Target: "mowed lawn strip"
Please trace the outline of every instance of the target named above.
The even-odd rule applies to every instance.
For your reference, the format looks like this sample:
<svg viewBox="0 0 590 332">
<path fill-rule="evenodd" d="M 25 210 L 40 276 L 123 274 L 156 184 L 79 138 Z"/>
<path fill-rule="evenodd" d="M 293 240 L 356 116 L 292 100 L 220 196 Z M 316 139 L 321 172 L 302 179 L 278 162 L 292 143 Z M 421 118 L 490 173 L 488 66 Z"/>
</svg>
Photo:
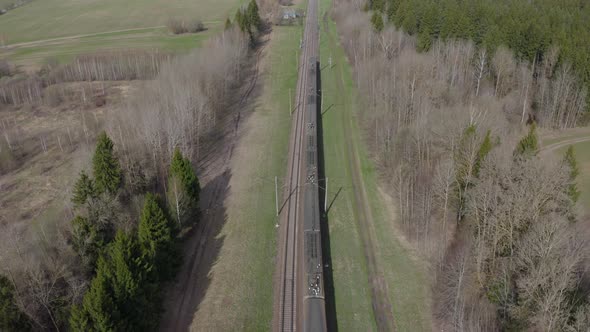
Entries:
<svg viewBox="0 0 590 332">
<path fill-rule="evenodd" d="M 274 176 L 283 179 L 287 166 L 289 132 L 291 127 L 291 118 L 289 114 L 289 88 L 293 99 L 297 76 L 297 62 L 301 27 L 273 27 L 272 38 L 265 50 L 266 54 L 260 79 L 264 80 L 263 94 L 258 100 L 254 113 L 243 123 L 245 135 L 236 148 L 232 162 L 232 177 L 230 181 L 230 195 L 227 202 L 227 220 L 219 236 L 224 240 L 218 260 L 211 272 L 211 284 L 195 315 L 191 330 L 226 331 L 265 331 L 270 329 L 273 311 L 273 274 L 275 270 L 276 240 L 277 235 L 275 209 Z"/>
<path fill-rule="evenodd" d="M 322 74 L 323 112 L 324 140 L 326 155 L 326 172 L 329 179 L 329 201 L 340 187 L 344 187 L 329 213 L 331 251 L 334 270 L 337 315 L 339 328 L 344 331 L 367 330 L 375 330 L 372 312 L 367 273 L 358 232 L 359 223 L 353 220 L 354 197 L 352 191 L 349 164 L 344 136 L 351 135 L 360 161 L 362 175 L 372 211 L 374 232 L 376 235 L 376 259 L 383 272 L 388 285 L 389 299 L 393 306 L 395 327 L 399 331 L 427 331 L 431 329 L 429 292 L 430 286 L 425 265 L 417 259 L 412 259 L 410 254 L 400 243 L 395 234 L 393 219 L 377 189 L 377 175 L 373 164 L 369 158 L 358 123 L 356 93 L 352 79 L 352 73 L 343 50 L 339 43 L 335 24 L 327 15 L 327 22 L 321 22 L 322 32 L 321 67 L 325 67 Z M 322 0 L 322 17 L 330 4 L 330 0 Z M 344 133 L 343 121 L 350 121 L 352 130 Z M 327 68 L 331 56 L 333 67 Z M 352 283 L 354 290 L 347 289 Z M 342 92 L 338 87 L 344 86 Z M 344 245 L 348 250 L 342 251 Z"/>
</svg>

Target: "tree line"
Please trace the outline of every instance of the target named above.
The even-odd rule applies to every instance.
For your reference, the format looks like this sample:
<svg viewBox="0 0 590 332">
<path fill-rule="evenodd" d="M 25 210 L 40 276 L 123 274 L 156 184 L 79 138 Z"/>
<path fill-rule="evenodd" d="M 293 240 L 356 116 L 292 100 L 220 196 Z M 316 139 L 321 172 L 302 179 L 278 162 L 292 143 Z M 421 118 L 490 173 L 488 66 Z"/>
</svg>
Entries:
<svg viewBox="0 0 590 332">
<path fill-rule="evenodd" d="M 571 65 L 577 76 L 587 87 L 590 82 L 590 5 L 586 1 L 574 0 L 543 0 L 531 1 L 509 0 L 446 0 L 440 1 L 426 0 L 372 0 L 367 3 L 369 8 L 384 14 L 395 26 L 411 35 L 417 35 L 419 51 L 428 51 L 435 39 L 449 40 L 453 39 L 472 40 L 476 45 L 487 49 L 492 53 L 499 47 L 503 45 L 508 47 L 516 54 L 517 58 L 533 63 L 542 61 L 551 51 L 551 47 L 557 47 L 559 51 L 558 64 L 567 63 Z"/>
<path fill-rule="evenodd" d="M 573 148 L 557 158 L 540 154 L 537 126 L 562 128 L 575 126 L 586 107 L 584 89 L 565 63 L 558 65 L 558 49 L 552 48 L 536 63 L 515 57 L 508 48 L 501 46 L 492 51 L 469 40 L 433 38 L 428 49 L 422 47 L 420 37 L 400 30 L 380 12 L 367 12 L 363 3 L 342 0 L 337 2 L 332 12 L 348 56 L 354 68 L 354 79 L 360 93 L 363 110 L 361 116 L 373 157 L 379 165 L 384 182 L 394 198 L 401 228 L 430 263 L 434 273 L 432 310 L 438 328 L 455 331 L 530 330 L 535 331 L 576 331 L 590 324 L 590 302 L 586 272 L 587 233 L 580 231 L 587 227 L 586 220 L 579 215 L 577 177 L 579 172 Z"/>
<path fill-rule="evenodd" d="M 150 51 L 133 50 L 127 51 L 82 55 L 76 56 L 72 62 L 64 64 L 59 64 L 54 61 L 48 61 L 38 72 L 29 74 L 25 73 L 11 73 L 0 81 L 0 103 L 12 105 L 31 104 L 47 104 L 47 95 L 51 92 L 46 89 L 64 82 L 142 80 L 151 79 L 155 77 L 163 64 L 168 62 L 173 58 L 172 54 L 156 50 Z"/>
</svg>

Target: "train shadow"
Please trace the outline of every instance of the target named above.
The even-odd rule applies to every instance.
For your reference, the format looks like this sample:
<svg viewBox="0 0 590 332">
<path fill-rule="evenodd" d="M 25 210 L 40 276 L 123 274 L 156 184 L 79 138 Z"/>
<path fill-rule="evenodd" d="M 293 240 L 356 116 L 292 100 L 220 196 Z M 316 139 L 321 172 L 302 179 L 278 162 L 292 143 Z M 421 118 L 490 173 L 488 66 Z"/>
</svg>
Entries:
<svg viewBox="0 0 590 332">
<path fill-rule="evenodd" d="M 325 298 L 327 327 L 328 331 L 338 331 L 336 307 L 335 306 L 335 297 L 333 279 L 333 272 L 332 267 L 330 237 L 328 223 L 328 215 L 326 205 L 329 203 L 325 201 L 326 196 L 325 185 L 320 187 L 319 191 L 321 216 L 320 223 L 322 250 L 322 255 L 324 267 L 324 293 Z M 317 114 L 319 114 L 317 121 L 318 167 L 318 173 L 319 179 L 325 179 L 324 145 L 323 142 L 323 130 L 321 96 L 322 91 L 321 86 L 321 74 L 319 62 L 316 62 L 317 96 Z"/>
</svg>

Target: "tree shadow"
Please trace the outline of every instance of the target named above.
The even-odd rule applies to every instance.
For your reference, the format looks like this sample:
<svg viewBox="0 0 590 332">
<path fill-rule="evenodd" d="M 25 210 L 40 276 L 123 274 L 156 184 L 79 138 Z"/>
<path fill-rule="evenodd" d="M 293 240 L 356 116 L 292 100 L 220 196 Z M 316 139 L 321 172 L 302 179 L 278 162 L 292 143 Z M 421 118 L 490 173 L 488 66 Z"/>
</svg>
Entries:
<svg viewBox="0 0 590 332">
<path fill-rule="evenodd" d="M 168 285 L 164 303 L 165 310 L 162 316 L 159 331 L 185 331 L 189 330 L 193 317 L 204 297 L 211 282 L 210 271 L 217 260 L 225 238 L 219 235 L 227 220 L 227 214 L 224 203 L 229 191 L 230 171 L 226 170 L 208 183 L 202 190 L 200 203 L 201 215 L 199 223 L 183 235 L 182 240 L 183 262 L 175 280 Z"/>
<path fill-rule="evenodd" d="M 330 237 L 328 223 L 328 214 L 326 208 L 326 188 L 320 186 L 320 211 L 321 218 L 320 223 L 320 227 L 322 243 L 322 255 L 324 267 L 324 292 L 326 309 L 327 331 L 338 331 L 336 306 L 335 305 L 335 299 L 331 253 Z M 323 131 L 323 121 L 321 111 L 322 107 L 321 102 L 321 74 L 319 62 L 316 62 L 317 82 L 318 96 L 317 111 L 320 115 L 317 120 L 318 169 L 318 175 L 320 179 L 325 179 L 325 165 L 324 154 Z M 336 196 L 337 197 L 341 189 L 341 187 Z"/>
<path fill-rule="evenodd" d="M 201 179 L 210 179 L 202 189 L 200 205 L 201 212 L 200 223 L 183 235 L 183 246 L 184 260 L 175 280 L 167 288 L 164 305 L 166 310 L 162 316 L 159 331 L 189 331 L 195 314 L 203 300 L 211 283 L 210 272 L 219 255 L 225 239 L 220 233 L 227 220 L 227 213 L 224 203 L 229 193 L 229 184 L 232 176 L 229 164 L 236 144 L 245 131 L 241 123 L 250 116 L 257 106 L 255 102 L 262 92 L 261 73 L 258 60 L 268 40 L 261 40 L 255 46 L 247 60 L 240 69 L 243 78 L 232 83 L 230 96 L 225 101 L 224 112 L 218 116 L 215 128 L 199 142 L 201 146 L 196 165 L 197 173 Z"/>
</svg>

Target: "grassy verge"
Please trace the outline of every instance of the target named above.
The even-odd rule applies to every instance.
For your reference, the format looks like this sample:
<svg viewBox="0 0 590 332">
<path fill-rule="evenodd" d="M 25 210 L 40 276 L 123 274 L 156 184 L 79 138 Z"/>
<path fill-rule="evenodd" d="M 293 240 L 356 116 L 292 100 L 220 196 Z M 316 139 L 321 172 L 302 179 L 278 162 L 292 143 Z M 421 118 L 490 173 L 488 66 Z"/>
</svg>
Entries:
<svg viewBox="0 0 590 332">
<path fill-rule="evenodd" d="M 430 319 L 429 284 L 424 266 L 410 258 L 410 253 L 405 250 L 396 238 L 391 215 L 377 189 L 377 176 L 374 166 L 368 157 L 359 126 L 356 110 L 357 103 L 351 70 L 338 40 L 335 24 L 328 17 L 326 22 L 321 21 L 321 56 L 322 78 L 324 143 L 326 166 L 326 174 L 329 179 L 328 205 L 332 202 L 337 192 L 341 191 L 334 201 L 329 213 L 329 224 L 337 319 L 339 328 L 346 331 L 367 331 L 376 329 L 372 308 L 366 262 L 359 234 L 359 223 L 354 220 L 356 206 L 352 184 L 349 151 L 345 145 L 347 135 L 351 137 L 361 165 L 361 175 L 370 202 L 373 219 L 373 228 L 376 235 L 375 252 L 376 260 L 383 272 L 388 285 L 389 300 L 393 306 L 395 327 L 400 331 L 430 331 Z M 321 18 L 329 8 L 331 0 L 321 0 Z M 351 123 L 349 132 L 345 130 L 347 121 Z M 328 67 L 330 57 L 333 67 Z"/>
<path fill-rule="evenodd" d="M 276 250 L 276 229 L 274 177 L 283 178 L 287 167 L 288 143 L 291 120 L 289 112 L 290 99 L 289 88 L 293 98 L 297 77 L 297 62 L 301 26 L 289 27 L 274 27 L 270 44 L 265 48 L 266 57 L 263 61 L 264 89 L 254 112 L 245 123 L 245 134 L 236 149 L 232 164 L 231 192 L 227 206 L 227 221 L 220 235 L 225 240 L 218 260 L 211 273 L 212 277 L 209 289 L 195 316 L 193 328 L 197 330 L 241 331 L 264 331 L 270 329 L 273 311 L 273 278 Z"/>
</svg>

